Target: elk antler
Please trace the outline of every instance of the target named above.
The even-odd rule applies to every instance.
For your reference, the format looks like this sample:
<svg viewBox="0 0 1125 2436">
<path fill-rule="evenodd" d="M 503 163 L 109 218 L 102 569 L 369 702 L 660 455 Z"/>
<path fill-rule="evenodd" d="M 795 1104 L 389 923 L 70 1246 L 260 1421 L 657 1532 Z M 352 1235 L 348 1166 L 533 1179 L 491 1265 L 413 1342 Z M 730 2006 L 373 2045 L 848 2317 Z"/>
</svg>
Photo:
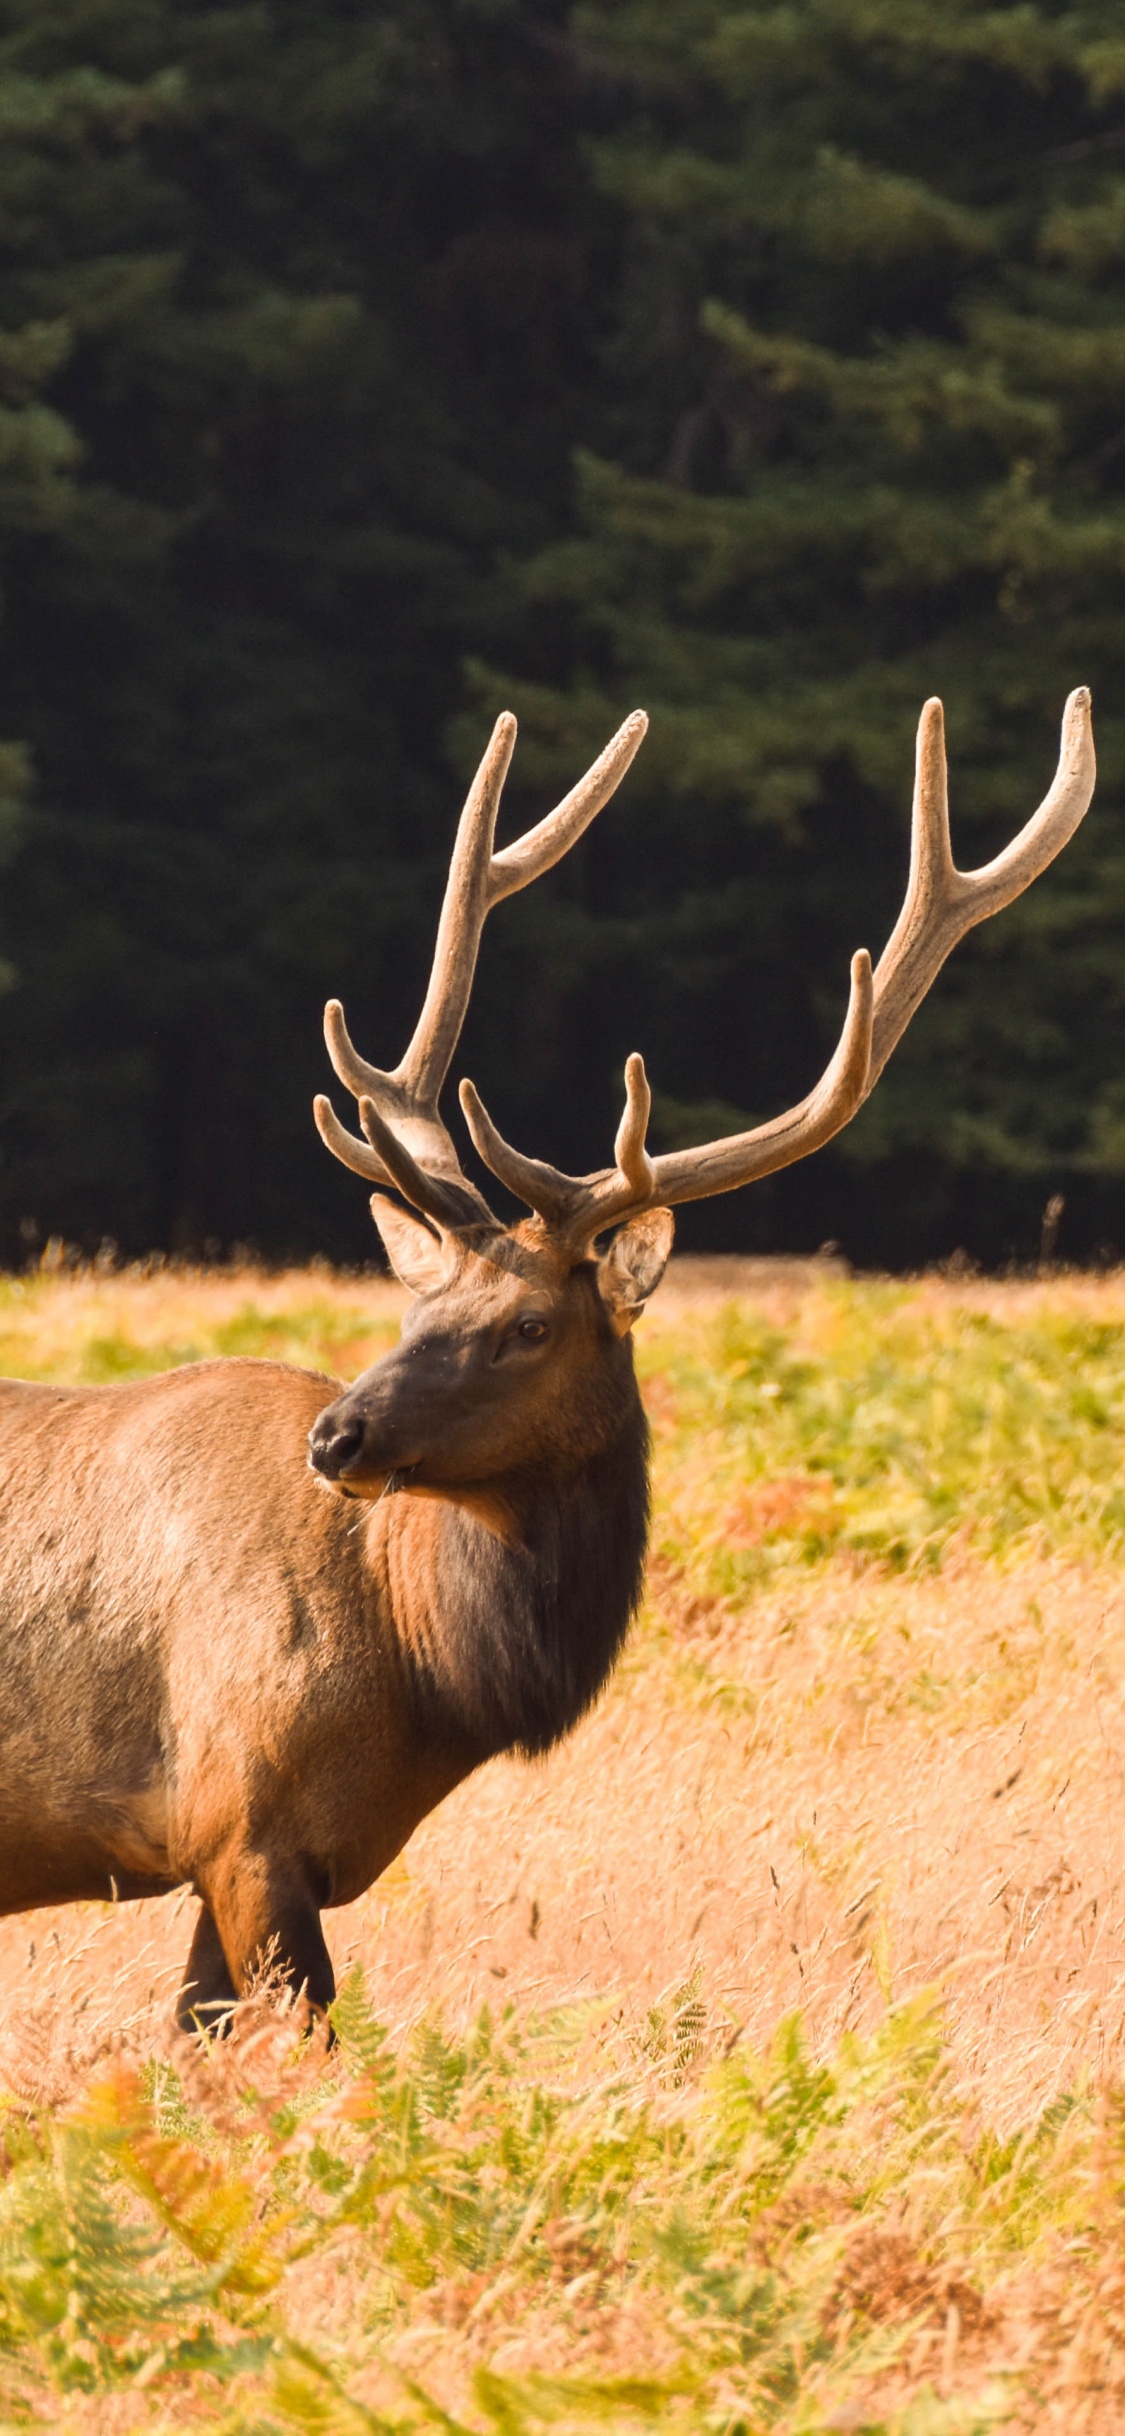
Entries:
<svg viewBox="0 0 1125 2436">
<path fill-rule="evenodd" d="M 969 929 L 1007 904 L 1045 869 L 1077 829 L 1093 793 L 1095 769 L 1088 688 L 1079 688 L 1067 699 L 1057 775 L 1040 808 L 1004 852 L 975 872 L 958 872 L 950 847 L 942 706 L 936 698 L 926 702 L 918 730 L 910 873 L 902 910 L 873 977 L 865 950 L 852 960 L 850 1002 L 840 1042 L 820 1082 L 801 1104 L 760 1127 L 688 1150 L 650 1157 L 643 1145 L 651 1097 L 640 1057 L 630 1057 L 626 1070 L 627 1105 L 615 1146 L 616 1167 L 578 1179 L 517 1153 L 496 1131 L 471 1083 L 461 1083 L 461 1103 L 477 1150 L 491 1171 L 574 1248 L 580 1248 L 618 1218 L 656 1204 L 672 1205 L 734 1189 L 793 1163 L 820 1147 L 847 1123 L 868 1095 L 906 1026 L 953 947 Z"/>
<path fill-rule="evenodd" d="M 1064 709 L 1057 773 L 1043 802 L 1009 846 L 989 863 L 967 873 L 956 870 L 950 840 L 943 706 L 935 696 L 924 705 L 917 734 L 910 870 L 904 904 L 875 975 L 876 1010 L 868 1091 L 873 1087 L 912 1016 L 954 946 L 974 926 L 1003 909 L 1046 869 L 1079 827 L 1092 797 L 1096 774 L 1089 688 L 1083 686 L 1070 693 Z"/>
<path fill-rule="evenodd" d="M 339 1001 L 331 1000 L 325 1009 L 325 1035 L 334 1070 L 357 1099 L 365 1141 L 347 1132 L 324 1094 L 313 1100 L 316 1123 L 326 1146 L 347 1166 L 378 1186 L 391 1186 L 440 1225 L 451 1227 L 496 1223 L 482 1195 L 462 1173 L 454 1144 L 439 1114 L 438 1101 L 461 1030 L 469 1000 L 483 925 L 491 908 L 551 868 L 577 840 L 617 788 L 647 731 L 647 715 L 634 711 L 581 780 L 552 812 L 507 848 L 492 852 L 498 807 L 518 728 L 513 714 L 505 712 L 498 719 L 462 811 L 441 912 L 430 979 L 416 1029 L 401 1064 L 388 1073 L 373 1067 L 354 1050 Z"/>
</svg>

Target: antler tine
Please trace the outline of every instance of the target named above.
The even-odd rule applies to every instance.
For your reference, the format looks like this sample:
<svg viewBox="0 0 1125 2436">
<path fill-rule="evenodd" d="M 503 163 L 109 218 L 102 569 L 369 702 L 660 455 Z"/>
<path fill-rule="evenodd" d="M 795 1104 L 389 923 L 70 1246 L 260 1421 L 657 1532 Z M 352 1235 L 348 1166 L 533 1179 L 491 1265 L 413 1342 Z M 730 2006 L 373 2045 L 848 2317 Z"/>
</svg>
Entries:
<svg viewBox="0 0 1125 2436">
<path fill-rule="evenodd" d="M 392 1078 L 434 1105 L 449 1068 L 468 1004 L 483 924 L 492 907 L 551 868 L 574 844 L 618 786 L 647 731 L 647 716 L 634 711 L 579 783 L 549 815 L 500 853 L 491 852 L 501 789 L 515 743 L 516 721 L 510 712 L 501 715 L 463 812 L 442 910 L 430 983 L 419 1022 L 408 1050 Z"/>
<path fill-rule="evenodd" d="M 1078 828 L 1092 796 L 1096 774 L 1089 688 L 1081 687 L 1070 693 L 1063 714 L 1059 761 L 1054 780 L 1041 806 L 1006 849 L 977 871 L 960 872 L 954 864 L 950 848 L 942 703 L 934 697 L 924 705 L 918 729 L 910 873 L 903 908 L 875 972 L 876 1008 L 869 1090 L 947 957 L 967 931 L 1011 902 L 1046 868 Z"/>
<path fill-rule="evenodd" d="M 587 1242 L 627 1211 L 647 1207 L 653 1200 L 654 1167 L 644 1144 L 652 1098 L 641 1056 L 634 1053 L 626 1062 L 626 1104 L 615 1142 L 615 1167 L 584 1178 L 575 1178 L 515 1150 L 500 1134 L 485 1109 L 475 1086 L 467 1079 L 460 1084 L 460 1101 L 475 1146 L 490 1171 L 529 1207 L 536 1211 L 561 1239 Z"/>
<path fill-rule="evenodd" d="M 573 1194 L 566 1233 L 579 1243 L 586 1242 L 628 1213 L 649 1207 L 657 1197 L 655 1167 L 646 1147 L 646 1133 L 651 1110 L 651 1094 L 642 1057 L 635 1052 L 628 1057 L 625 1068 L 626 1102 L 614 1145 L 615 1167 L 583 1181 Z"/>
<path fill-rule="evenodd" d="M 653 1162 L 653 1201 L 672 1205 L 734 1189 L 788 1166 L 819 1149 L 850 1121 L 867 1093 L 874 1005 L 871 961 L 867 950 L 858 950 L 851 961 L 849 1006 L 836 1050 L 818 1083 L 802 1102 L 780 1116 L 747 1132 L 684 1151 L 659 1155 Z"/>
<path fill-rule="evenodd" d="M 516 738 L 516 718 L 505 711 L 497 721 L 462 811 L 443 902 L 431 972 L 420 1017 L 404 1057 L 393 1071 L 377 1069 L 360 1056 L 350 1038 L 339 1001 L 331 1000 L 325 1010 L 325 1036 L 334 1069 L 342 1082 L 377 1114 L 378 1136 L 364 1118 L 365 1129 L 376 1142 L 381 1181 L 391 1181 L 429 1215 L 437 1215 L 437 1201 L 459 1214 L 441 1222 L 462 1225 L 492 1218 L 485 1202 L 461 1173 L 454 1146 L 439 1115 L 438 1102 L 468 1006 L 483 925 L 490 908 L 552 867 L 579 837 L 618 786 L 648 728 L 645 713 L 634 711 L 580 782 L 549 815 L 497 856 L 492 849 L 500 797 Z M 329 1124 L 316 1119 L 328 1147 L 360 1173 L 368 1174 L 363 1147 L 333 1118 Z M 392 1157 L 391 1143 L 405 1145 L 405 1160 Z"/>
<path fill-rule="evenodd" d="M 450 1179 L 440 1173 L 422 1167 L 382 1117 L 374 1101 L 365 1096 L 359 1102 L 361 1122 L 384 1174 L 404 1198 L 443 1227 L 456 1228 L 481 1222 L 481 1197 L 465 1179 Z"/>
<path fill-rule="evenodd" d="M 653 1182 L 653 1166 L 646 1149 L 646 1137 L 652 1100 L 642 1056 L 634 1052 L 627 1059 L 625 1068 L 626 1104 L 614 1144 L 615 1162 L 621 1178 L 636 1198 L 643 1198 L 650 1194 Z"/>
<path fill-rule="evenodd" d="M 549 1164 L 523 1155 L 505 1140 L 490 1118 L 474 1084 L 466 1077 L 459 1086 L 459 1099 L 474 1146 L 489 1169 L 524 1204 L 537 1212 L 552 1225 L 562 1222 L 573 1200 L 575 1181 Z"/>
<path fill-rule="evenodd" d="M 818 1148 L 846 1123 L 869 1094 L 899 1038 L 953 947 L 972 926 L 1001 909 L 1033 881 L 1068 841 L 1083 817 L 1093 791 L 1095 772 L 1088 688 L 1079 688 L 1069 697 L 1064 714 L 1059 769 L 1043 804 L 1005 851 L 980 870 L 963 874 L 955 868 L 950 844 L 942 705 L 935 697 L 924 706 L 918 730 L 910 875 L 902 911 L 872 980 L 867 958 L 854 958 L 852 1003 L 839 1048 L 820 1085 L 801 1107 L 748 1135 L 654 1161 L 656 1198 L 671 1203 L 729 1189 L 780 1168 Z"/>
<path fill-rule="evenodd" d="M 422 1170 L 383 1120 L 370 1098 L 360 1099 L 361 1120 L 370 1141 L 362 1142 L 342 1126 L 325 1094 L 317 1094 L 313 1104 L 315 1122 L 325 1144 L 344 1165 L 380 1188 L 396 1190 L 441 1226 L 463 1226 L 479 1218 L 479 1207 L 472 1188 L 467 1186 L 459 1193 L 457 1186 Z"/>
<path fill-rule="evenodd" d="M 910 873 L 903 909 L 874 976 L 866 949 L 852 957 L 850 1002 L 839 1044 L 821 1079 L 803 1102 L 767 1124 L 700 1147 L 650 1158 L 644 1144 L 651 1097 L 640 1058 L 628 1060 L 626 1109 L 615 1145 L 616 1166 L 585 1178 L 570 1178 L 513 1150 L 492 1126 L 472 1085 L 462 1085 L 462 1101 L 477 1148 L 489 1167 L 572 1247 L 590 1243 L 607 1225 L 660 1202 L 671 1205 L 737 1188 L 806 1157 L 831 1139 L 855 1115 L 948 953 L 969 928 L 1006 905 L 1048 865 L 1077 828 L 1090 801 L 1095 777 L 1089 691 L 1079 687 L 1066 702 L 1057 775 L 1039 810 L 1004 852 L 976 872 L 958 872 L 950 845 L 942 708 L 936 697 L 924 706 L 918 733 Z M 523 849 L 552 826 L 549 821 L 520 844 Z"/>
<path fill-rule="evenodd" d="M 477 1150 L 493 1173 L 541 1216 L 569 1246 L 582 1246 L 623 1217 L 659 1203 L 669 1205 L 731 1189 L 785 1166 L 817 1149 L 848 1122 L 863 1098 L 870 1056 L 873 998 L 870 956 L 862 949 L 852 960 L 850 1005 L 838 1046 L 823 1076 L 806 1100 L 783 1116 L 748 1132 L 683 1152 L 651 1158 L 644 1146 L 651 1096 L 641 1057 L 631 1055 L 626 1068 L 627 1102 L 615 1145 L 616 1167 L 582 1178 L 571 1178 L 512 1149 L 495 1130 L 471 1084 L 461 1085 L 461 1100 Z"/>
<path fill-rule="evenodd" d="M 390 1077 L 374 1067 L 357 1052 L 349 1035 L 341 1002 L 331 998 L 325 1005 L 323 1024 L 326 1045 L 333 1068 L 339 1079 L 356 1098 L 388 1087 Z"/>
<path fill-rule="evenodd" d="M 498 903 L 554 866 L 585 831 L 620 783 L 646 735 L 649 721 L 643 709 L 632 712 L 581 780 L 549 815 L 491 859 L 490 905 Z"/>
<path fill-rule="evenodd" d="M 431 973 L 419 1020 L 406 1053 L 390 1079 L 434 1111 L 467 1011 L 483 925 L 490 905 L 492 846 L 501 793 L 516 741 L 517 723 L 513 713 L 500 714 L 465 802 L 454 847 L 439 922 Z"/>
<path fill-rule="evenodd" d="M 313 1103 L 314 1120 L 323 1141 L 334 1156 L 355 1173 L 374 1183 L 390 1187 L 394 1180 L 375 1151 L 350 1133 L 341 1123 L 326 1095 L 316 1094 Z"/>
</svg>

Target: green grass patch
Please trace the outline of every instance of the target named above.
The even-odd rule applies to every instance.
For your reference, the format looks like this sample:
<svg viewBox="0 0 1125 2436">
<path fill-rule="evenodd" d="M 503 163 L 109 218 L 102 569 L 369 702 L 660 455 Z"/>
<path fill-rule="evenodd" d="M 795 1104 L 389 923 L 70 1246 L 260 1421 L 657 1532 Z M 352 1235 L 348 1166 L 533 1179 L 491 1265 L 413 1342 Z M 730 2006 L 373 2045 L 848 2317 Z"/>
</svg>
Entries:
<svg viewBox="0 0 1125 2436">
<path fill-rule="evenodd" d="M 792 2016 L 760 2055 L 709 2013 L 695 1974 L 634 2027 L 613 2000 L 549 2019 L 480 2016 L 463 2034 L 427 2021 L 396 2045 L 377 2025 L 354 1973 L 337 2004 L 338 2050 L 301 2049 L 252 2004 L 235 2039 L 176 2071 L 165 2058 L 109 2064 L 67 2105 L 37 2107 L 0 2092 L 0 2427 L 158 2432 L 201 2423 L 235 2436 L 364 2436 L 387 2430 L 490 2436 L 647 2427 L 701 2436 L 969 2436 L 989 2428 L 1067 2424 L 1068 2395 L 1096 2392 L 1123 2409 L 1125 2110 L 1118 2089 L 1078 2087 L 1012 2136 L 955 2077 L 938 2005 L 920 1998 L 820 2059 Z M 783 1328 L 748 1303 L 645 1324 L 638 1345 L 656 1431 L 655 1602 L 733 1608 L 795 1567 L 819 1593 L 818 1567 L 934 1568 L 957 1545 L 996 1564 L 1045 1551 L 1103 1558 L 1119 1549 L 1124 1524 L 1125 1326 L 1062 1298 L 994 1303 L 857 1281 L 811 1288 Z M 771 1669 L 767 1647 L 688 1635 L 667 1672 L 677 1691 L 722 1707 L 747 1758 L 768 1694 L 777 1767 L 789 1733 L 806 1751 L 822 1694 L 887 1719 L 909 1710 L 945 1734 L 1006 1719 L 1038 1676 L 1044 1644 L 1069 1665 L 1057 1618 L 1037 1606 L 916 1642 L 876 1581 L 832 1583 L 836 1667 Z M 232 1352 L 352 1374 L 394 1338 L 395 1324 L 306 1280 L 288 1308 L 270 1308 L 270 1292 L 130 1294 L 115 1280 L 71 1294 L 43 1279 L 0 1284 L 0 1358 L 25 1377 L 113 1381 Z M 880 2005 L 890 2000 L 890 1963 L 874 1929 L 868 1957 Z M 860 1845 L 826 1858 L 805 1846 L 813 1872 L 860 1870 Z M 789 1628 L 782 1596 L 763 1605 L 773 1648 Z M 747 1801 L 775 1797 L 748 1765 Z M 1055 1973 L 1035 2002 L 1062 2002 Z M 858 1810 L 864 1764 L 851 1750 Z M 626 1662 L 651 1667 L 652 1640 Z"/>
<path fill-rule="evenodd" d="M 1044 1299 L 1018 1320 L 904 1286 L 858 1280 L 817 1285 L 804 1296 L 792 1326 L 782 1329 L 747 1301 L 662 1322 L 658 1300 L 638 1337 L 639 1362 L 657 1429 L 657 1554 L 701 1598 L 738 1601 L 790 1564 L 811 1568 L 837 1557 L 896 1568 L 932 1566 L 956 1543 L 993 1560 L 1036 1554 L 1114 1555 L 1125 1538 L 1125 1324 Z M 347 1301 L 305 1290 L 284 1307 L 268 1307 L 250 1290 L 234 1309 L 217 1310 L 189 1278 L 151 1290 L 112 1277 L 66 1304 L 67 1283 L 46 1276 L 0 1280 L 0 1372 L 35 1379 L 110 1385 L 193 1361 L 229 1356 L 275 1360 L 350 1378 L 391 1346 L 398 1322 L 365 1309 L 362 1287 Z"/>
<path fill-rule="evenodd" d="M 905 1287 L 850 1282 L 810 1296 L 795 1332 L 785 1333 L 744 1304 L 642 1338 L 642 1365 L 654 1382 L 662 1498 L 657 1547 L 701 1592 L 736 1599 L 787 1564 L 814 1565 L 838 1554 L 897 1568 L 938 1563 L 954 1541 L 992 1559 L 1046 1552 L 1107 1555 L 1120 1550 L 1125 1521 L 1125 1327 L 1044 1306 L 1034 1321 L 1011 1322 L 950 1302 L 927 1304 Z"/>
<path fill-rule="evenodd" d="M 575 2075 L 575 2056 L 591 2026 L 581 2015 L 522 2027 L 482 2015 L 462 2038 L 426 2022 L 396 2051 L 369 2012 L 357 1970 L 337 2002 L 338 2057 L 318 2074 L 297 2060 L 263 2077 L 220 2048 L 185 2087 L 167 2064 L 112 2069 L 65 2112 L 0 2111 L 0 2409 L 5 2425 L 56 2424 L 72 2396 L 129 2395 L 128 2427 L 158 2425 L 173 2400 L 239 2436 L 276 2430 L 493 2429 L 511 2436 L 549 2426 L 810 2432 L 836 2425 L 935 2436 L 991 2427 L 1016 2381 L 983 2377 L 944 2401 L 929 2375 L 916 2376 L 909 2407 L 883 2408 L 877 2393 L 921 2334 L 988 2323 L 990 2288 L 1021 2270 L 1047 2275 L 1064 2244 L 1072 2296 L 1111 2237 L 1124 2150 L 1120 2122 L 1081 2098 L 1050 2110 L 1021 2137 L 998 2140 L 956 2096 L 936 2008 L 926 1998 L 890 2013 L 874 2037 L 845 2039 L 829 2062 L 813 2061 L 794 2017 L 760 2057 L 739 2047 L 701 2064 L 704 2013 L 694 1981 L 653 2013 L 631 2057 Z M 339 2338 L 312 2341 L 299 2296 L 318 2260 L 345 2301 Z M 490 2352 L 537 2326 L 549 2371 L 490 2369 Z M 616 2327 L 629 2356 L 604 2359 L 606 2326 Z"/>
<path fill-rule="evenodd" d="M 392 1322 L 373 1322 L 360 1303 L 350 1309 L 329 1301 L 298 1303 L 280 1310 L 264 1310 L 251 1298 L 225 1318 L 208 1317 L 205 1306 L 193 1310 L 188 1292 L 177 1298 L 184 1316 L 174 1335 L 149 1335 L 143 1328 L 144 1304 L 138 1300 L 136 1323 L 121 1319 L 110 1329 L 94 1301 L 60 1337 L 52 1323 L 52 1290 L 49 1282 L 8 1280 L 0 1301 L 0 1375 L 62 1383 L 104 1385 L 153 1375 L 192 1362 L 232 1356 L 282 1362 L 336 1376 L 366 1364 L 394 1342 L 398 1330 Z"/>
</svg>

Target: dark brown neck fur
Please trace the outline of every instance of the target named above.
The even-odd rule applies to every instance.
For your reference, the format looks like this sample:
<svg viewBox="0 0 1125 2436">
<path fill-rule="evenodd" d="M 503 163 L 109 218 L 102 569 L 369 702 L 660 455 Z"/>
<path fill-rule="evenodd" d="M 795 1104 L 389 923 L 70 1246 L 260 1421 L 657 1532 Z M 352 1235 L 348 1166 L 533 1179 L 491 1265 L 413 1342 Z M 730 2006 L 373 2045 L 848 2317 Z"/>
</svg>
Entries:
<svg viewBox="0 0 1125 2436">
<path fill-rule="evenodd" d="M 538 1755 L 566 1734 L 595 1698 L 610 1671 L 640 1597 L 648 1526 L 648 1432 L 635 1383 L 618 1432 L 608 1446 L 572 1470 L 522 1473 L 488 1484 L 499 1509 L 515 1518 L 511 1536 L 491 1527 L 453 1493 L 433 1515 L 433 1558 L 441 1596 L 430 1604 L 429 1630 L 404 1651 L 410 1700 L 420 1739 L 440 1743 L 472 1767 L 507 1749 Z"/>
</svg>

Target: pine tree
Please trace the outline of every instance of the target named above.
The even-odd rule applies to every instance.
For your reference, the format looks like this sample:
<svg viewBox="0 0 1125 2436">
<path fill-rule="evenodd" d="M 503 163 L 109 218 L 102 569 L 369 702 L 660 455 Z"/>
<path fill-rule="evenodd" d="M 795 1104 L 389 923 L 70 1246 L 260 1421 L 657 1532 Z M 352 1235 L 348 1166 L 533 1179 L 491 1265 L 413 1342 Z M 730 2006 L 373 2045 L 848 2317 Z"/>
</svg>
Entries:
<svg viewBox="0 0 1125 2436">
<path fill-rule="evenodd" d="M 366 1253 L 370 1239 L 362 1197 L 343 1192 L 311 1128 L 310 1094 L 327 1080 L 319 1029 L 324 995 L 337 989 L 374 1053 L 398 1054 L 411 1020 L 458 794 L 444 739 L 467 648 L 514 649 L 521 611 L 502 560 L 540 545 L 565 514 L 574 393 L 589 373 L 572 225 L 577 151 L 555 0 L 278 0 L 209 6 L 166 0 L 5 0 L 0 7 L 0 732 L 26 745 L 35 773 L 21 859 L 3 885 L 3 936 L 18 982 L 0 1009 L 0 1233 L 18 1251 L 20 1219 L 89 1244 L 109 1232 L 131 1249 L 239 1238 Z M 5 794 L 20 774 L 0 767 L 0 846 Z"/>
<path fill-rule="evenodd" d="M 1064 1184 L 1086 1238 L 1121 1229 L 1119 1178 L 1125 1170 L 1125 714 L 1119 673 L 1125 660 L 1125 35 L 1115 2 L 979 6 L 979 0 L 617 0 L 580 9 L 575 27 L 613 102 L 595 173 L 617 215 L 620 279 L 605 346 L 602 442 L 577 460 L 579 531 L 526 563 L 530 620 L 516 701 L 561 769 L 634 697 L 654 714 L 605 890 L 618 911 L 626 969 L 606 1018 L 614 1047 L 650 1050 L 666 1143 L 710 1128 L 700 1091 L 759 1115 L 807 1089 L 837 1025 L 849 948 L 881 945 L 903 881 L 913 726 L 928 693 L 946 698 L 956 847 L 964 864 L 982 861 L 1028 815 L 1050 779 L 1065 692 L 1092 683 L 1101 774 L 1094 812 L 1057 872 L 959 954 L 863 1116 L 828 1158 L 708 1226 L 811 1235 L 844 1212 L 857 1252 L 910 1259 L 961 1238 L 990 1253 L 1032 1241 L 1045 1188 Z M 487 702 L 500 684 L 486 664 L 476 678 Z"/>
<path fill-rule="evenodd" d="M 959 954 L 861 1119 L 823 1161 L 684 1222 L 716 1241 L 846 1238 L 865 1257 L 1029 1244 L 1047 1191 L 1066 1189 L 1070 1250 L 1115 1233 L 1125 1147 L 1120 688 L 1125 462 L 1118 397 L 1125 216 L 1125 42 L 1114 7 L 947 0 L 641 0 L 575 8 L 569 0 L 225 0 L 0 0 L 0 788 L 0 858 L 24 837 L 0 889 L 0 941 L 17 983 L 0 1002 L 0 1242 L 10 1255 L 24 1218 L 79 1239 L 367 1249 L 364 1211 L 325 1162 L 308 1120 L 324 994 L 339 989 L 371 1053 L 395 1055 L 414 1014 L 462 771 L 501 699 L 524 714 L 511 815 L 534 814 L 638 699 L 653 713 L 653 735 L 613 810 L 546 886 L 508 907 L 488 941 L 465 1057 L 503 1122 L 550 1156 L 595 1165 L 613 1132 L 625 1051 L 645 1048 L 666 1143 L 799 1097 L 836 1031 L 849 949 L 881 942 L 902 886 L 913 721 L 927 692 L 945 695 L 961 859 L 982 860 L 1042 794 L 1067 687 L 1093 683 L 1102 780 L 1089 823 L 1055 874 Z"/>
</svg>

